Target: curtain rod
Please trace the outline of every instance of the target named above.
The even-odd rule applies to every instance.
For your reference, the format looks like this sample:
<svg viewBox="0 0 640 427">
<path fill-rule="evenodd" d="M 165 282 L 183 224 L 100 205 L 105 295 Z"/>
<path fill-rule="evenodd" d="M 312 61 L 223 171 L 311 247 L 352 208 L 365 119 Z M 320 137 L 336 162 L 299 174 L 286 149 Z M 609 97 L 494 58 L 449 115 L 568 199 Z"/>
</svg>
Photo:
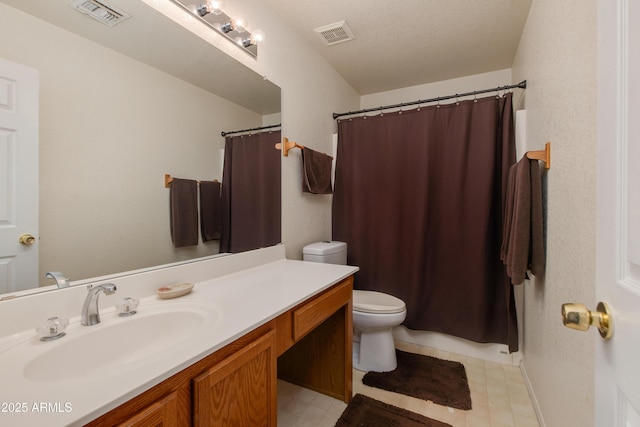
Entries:
<svg viewBox="0 0 640 427">
<path fill-rule="evenodd" d="M 455 98 L 474 95 L 491 92 L 494 92 L 516 88 L 526 89 L 527 82 L 524 79 L 521 83 L 515 84 L 480 90 L 452 95 L 433 98 L 405 103 L 403 103 L 359 110 L 342 113 L 333 113 L 333 119 L 336 119 L 342 116 L 358 114 L 388 109 L 405 107 L 406 106 L 422 104 Z"/>
<path fill-rule="evenodd" d="M 225 137 L 225 136 L 238 133 L 246 132 L 250 131 L 267 129 L 272 128 L 279 127 L 282 125 L 280 124 L 275 124 L 277 125 L 272 125 L 259 127 L 234 131 L 231 131 L 227 132 L 223 131 L 221 132 L 221 136 Z"/>
</svg>

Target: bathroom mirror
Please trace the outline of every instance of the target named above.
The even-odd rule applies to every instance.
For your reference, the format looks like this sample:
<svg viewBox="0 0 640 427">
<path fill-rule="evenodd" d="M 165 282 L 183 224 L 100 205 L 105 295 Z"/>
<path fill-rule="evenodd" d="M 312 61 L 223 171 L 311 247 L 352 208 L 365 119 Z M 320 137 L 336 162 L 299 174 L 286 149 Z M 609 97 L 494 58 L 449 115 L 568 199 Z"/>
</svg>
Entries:
<svg viewBox="0 0 640 427">
<path fill-rule="evenodd" d="M 34 247 L 39 251 L 38 283 L 21 284 L 24 288 L 52 285 L 43 275 L 48 271 L 61 271 L 73 281 L 150 267 L 212 255 L 218 252 L 218 241 L 180 249 L 172 248 L 169 227 L 169 190 L 164 185 L 164 175 L 201 180 L 221 180 L 224 142 L 221 131 L 231 131 L 280 123 L 280 88 L 140 0 L 108 0 L 109 4 L 118 7 L 131 17 L 112 26 L 106 25 L 70 7 L 72 0 L 0 0 L 0 57 L 39 70 L 39 239 Z"/>
</svg>

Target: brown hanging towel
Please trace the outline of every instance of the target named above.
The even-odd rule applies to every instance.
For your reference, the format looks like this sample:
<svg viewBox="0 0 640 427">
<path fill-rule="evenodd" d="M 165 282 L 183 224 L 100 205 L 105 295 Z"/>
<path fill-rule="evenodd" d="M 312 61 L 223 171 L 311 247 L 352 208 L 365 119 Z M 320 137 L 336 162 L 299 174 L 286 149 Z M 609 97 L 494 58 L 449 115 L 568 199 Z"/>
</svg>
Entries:
<svg viewBox="0 0 640 427">
<path fill-rule="evenodd" d="M 526 277 L 527 270 L 531 270 L 532 274 L 538 276 L 543 274 L 545 266 L 541 179 L 539 166 L 537 160 L 531 160 L 524 156 L 520 161 L 512 166 L 509 172 L 509 182 L 507 192 L 505 222 L 503 229 L 503 240 L 501 248 L 501 258 L 506 267 L 506 272 L 514 285 L 522 284 Z"/>
<path fill-rule="evenodd" d="M 315 194 L 332 194 L 333 192 L 331 181 L 332 167 L 332 157 L 326 154 L 315 151 L 306 147 L 302 147 L 302 154 L 303 192 L 307 192 Z"/>
<path fill-rule="evenodd" d="M 220 239 L 221 235 L 222 219 L 221 193 L 221 183 L 216 181 L 202 181 L 200 184 L 200 216 L 201 234 L 203 242 L 211 241 Z"/>
<path fill-rule="evenodd" d="M 175 248 L 198 245 L 198 216 L 197 181 L 193 180 L 173 178 L 170 187 L 170 226 L 172 241 Z"/>
</svg>

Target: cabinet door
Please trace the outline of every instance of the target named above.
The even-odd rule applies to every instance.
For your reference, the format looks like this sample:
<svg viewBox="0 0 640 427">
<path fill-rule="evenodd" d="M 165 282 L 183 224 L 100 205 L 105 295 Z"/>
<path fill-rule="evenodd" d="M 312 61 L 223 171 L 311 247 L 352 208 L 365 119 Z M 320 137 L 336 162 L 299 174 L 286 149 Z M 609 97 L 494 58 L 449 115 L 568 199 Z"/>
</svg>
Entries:
<svg viewBox="0 0 640 427">
<path fill-rule="evenodd" d="M 194 427 L 214 426 L 277 426 L 276 331 L 271 331 L 247 345 L 194 379 L 193 383 L 194 401 Z"/>
<path fill-rule="evenodd" d="M 118 427 L 178 427 L 177 404 L 177 394 L 174 392 L 161 400 L 151 405 L 126 421 L 116 426 Z"/>
</svg>

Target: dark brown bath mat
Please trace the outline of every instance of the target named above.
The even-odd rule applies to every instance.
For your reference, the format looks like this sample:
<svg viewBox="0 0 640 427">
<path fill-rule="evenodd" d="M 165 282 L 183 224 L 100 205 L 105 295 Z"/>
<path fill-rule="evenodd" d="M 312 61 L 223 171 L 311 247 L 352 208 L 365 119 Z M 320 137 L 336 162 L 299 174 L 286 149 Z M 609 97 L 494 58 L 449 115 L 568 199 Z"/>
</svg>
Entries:
<svg viewBox="0 0 640 427">
<path fill-rule="evenodd" d="M 363 427 L 452 427 L 451 425 L 435 420 L 413 412 L 393 406 L 377 400 L 356 393 L 335 426 L 340 427 L 356 426 Z"/>
<path fill-rule="evenodd" d="M 458 362 L 442 360 L 437 358 L 396 350 L 398 366 L 394 371 L 381 373 L 377 372 L 367 372 L 363 378 L 363 383 L 366 385 L 426 400 L 430 400 L 437 404 L 459 409 L 470 410 L 472 406 L 469 387 L 464 366 Z"/>
</svg>

